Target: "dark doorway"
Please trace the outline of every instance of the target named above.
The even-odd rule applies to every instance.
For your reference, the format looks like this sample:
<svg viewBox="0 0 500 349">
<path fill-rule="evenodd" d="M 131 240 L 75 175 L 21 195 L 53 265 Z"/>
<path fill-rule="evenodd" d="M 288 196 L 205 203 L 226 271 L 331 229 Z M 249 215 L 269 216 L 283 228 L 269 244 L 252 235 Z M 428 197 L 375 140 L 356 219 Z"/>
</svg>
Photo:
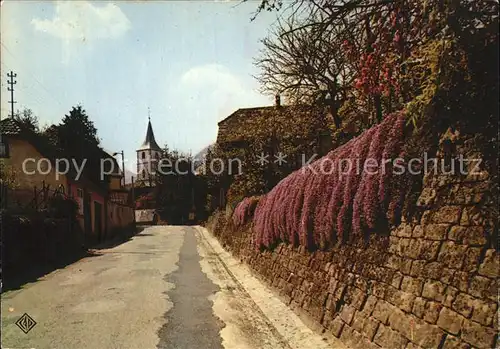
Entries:
<svg viewBox="0 0 500 349">
<path fill-rule="evenodd" d="M 94 201 L 95 222 L 95 232 L 100 243 L 102 240 L 102 204 L 98 202 Z"/>
<path fill-rule="evenodd" d="M 85 193 L 83 199 L 83 203 L 84 225 L 84 234 L 86 243 L 88 243 L 88 237 L 90 237 L 92 233 L 92 225 L 91 208 L 90 203 L 91 199 L 91 195 L 89 193 Z"/>
</svg>

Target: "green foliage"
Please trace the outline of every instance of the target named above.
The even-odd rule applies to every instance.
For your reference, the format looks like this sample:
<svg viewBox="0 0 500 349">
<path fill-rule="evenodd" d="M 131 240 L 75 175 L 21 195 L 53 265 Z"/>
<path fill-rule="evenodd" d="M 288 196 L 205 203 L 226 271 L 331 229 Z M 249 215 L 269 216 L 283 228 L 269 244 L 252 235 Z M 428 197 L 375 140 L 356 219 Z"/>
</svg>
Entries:
<svg viewBox="0 0 500 349">
<path fill-rule="evenodd" d="M 18 110 L 16 114 L 14 115 L 14 119 L 20 123 L 26 128 L 32 131 L 37 133 L 40 131 L 39 126 L 39 122 L 38 118 L 33 112 L 31 109 L 26 108 L 21 111 Z"/>
<path fill-rule="evenodd" d="M 65 115 L 61 123 L 57 126 L 58 144 L 62 149 L 75 155 L 79 155 L 83 157 L 87 151 L 87 149 L 95 149 L 99 147 L 99 140 L 97 136 L 97 130 L 84 109 L 79 104 L 77 107 L 73 107 L 69 114 Z"/>
<path fill-rule="evenodd" d="M 86 159 L 85 172 L 88 177 L 96 183 L 100 183 L 100 160 L 104 154 L 100 147 L 96 129 L 93 122 L 80 104 L 71 110 L 62 120 L 62 122 L 56 125 L 52 125 L 43 132 L 43 135 L 47 141 L 66 157 L 75 159 L 79 161 Z"/>
<path fill-rule="evenodd" d="M 18 173 L 14 167 L 8 164 L 7 164 L 5 159 L 0 159 L 0 186 L 4 186 L 11 189 L 18 188 L 19 184 L 16 178 L 18 178 Z"/>
</svg>

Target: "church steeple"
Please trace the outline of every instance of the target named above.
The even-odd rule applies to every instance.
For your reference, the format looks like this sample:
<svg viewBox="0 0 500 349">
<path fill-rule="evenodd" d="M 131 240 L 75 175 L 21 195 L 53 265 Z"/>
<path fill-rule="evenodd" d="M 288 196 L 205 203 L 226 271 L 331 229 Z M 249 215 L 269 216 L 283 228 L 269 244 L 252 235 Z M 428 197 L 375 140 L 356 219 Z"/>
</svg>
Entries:
<svg viewBox="0 0 500 349">
<path fill-rule="evenodd" d="M 150 116 L 148 116 L 148 123 L 145 141 L 143 143 L 141 146 L 138 150 L 146 150 L 150 149 L 155 150 L 162 150 L 156 142 L 150 118 Z"/>
<path fill-rule="evenodd" d="M 137 150 L 137 180 L 149 186 L 155 186 L 155 181 L 156 173 L 162 153 L 160 146 L 156 142 L 150 118 L 149 107 L 148 109 L 148 123 L 145 140 Z"/>
</svg>

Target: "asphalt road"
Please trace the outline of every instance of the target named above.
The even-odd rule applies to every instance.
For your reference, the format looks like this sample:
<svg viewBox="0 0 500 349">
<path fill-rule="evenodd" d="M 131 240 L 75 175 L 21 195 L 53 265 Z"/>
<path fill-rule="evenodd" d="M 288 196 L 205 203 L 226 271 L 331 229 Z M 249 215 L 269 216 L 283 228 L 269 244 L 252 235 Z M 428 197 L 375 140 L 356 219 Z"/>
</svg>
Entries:
<svg viewBox="0 0 500 349">
<path fill-rule="evenodd" d="M 115 247 L 99 251 L 96 256 L 88 257 L 47 275 L 36 282 L 24 285 L 22 289 L 2 293 L 2 348 L 70 349 L 128 349 L 168 348 L 175 349 L 230 349 L 329 348 L 332 344 L 310 330 L 238 262 L 222 250 L 217 241 L 201 227 L 155 226 L 146 229 L 128 241 Z M 38 323 L 26 334 L 15 323 L 25 312 Z"/>
</svg>

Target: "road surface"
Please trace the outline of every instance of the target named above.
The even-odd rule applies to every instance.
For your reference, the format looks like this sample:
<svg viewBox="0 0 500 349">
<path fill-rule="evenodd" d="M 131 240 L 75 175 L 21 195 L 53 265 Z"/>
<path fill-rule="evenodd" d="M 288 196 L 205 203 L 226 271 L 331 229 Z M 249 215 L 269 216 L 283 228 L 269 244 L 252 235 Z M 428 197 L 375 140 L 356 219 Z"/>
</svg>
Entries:
<svg viewBox="0 0 500 349">
<path fill-rule="evenodd" d="M 260 282 L 252 276 L 247 267 L 232 258 L 204 228 L 181 226 L 154 226 L 146 229 L 128 241 L 113 248 L 101 250 L 94 256 L 85 258 L 63 269 L 57 270 L 34 282 L 26 285 L 21 289 L 2 294 L 2 348 L 73 349 L 143 349 L 154 348 L 189 349 L 223 349 L 340 348 L 342 344 L 330 342 L 313 332 Z M 25 312 L 37 323 L 26 335 L 15 323 Z"/>
</svg>

